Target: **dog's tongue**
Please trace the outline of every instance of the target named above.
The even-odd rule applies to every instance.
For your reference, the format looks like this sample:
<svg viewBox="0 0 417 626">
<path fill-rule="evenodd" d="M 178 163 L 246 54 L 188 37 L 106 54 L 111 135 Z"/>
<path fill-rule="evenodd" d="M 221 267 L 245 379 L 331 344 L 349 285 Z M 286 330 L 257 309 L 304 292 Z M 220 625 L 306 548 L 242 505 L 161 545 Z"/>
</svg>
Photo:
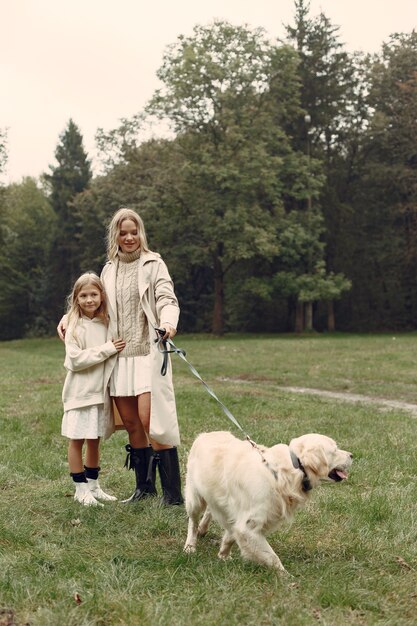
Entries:
<svg viewBox="0 0 417 626">
<path fill-rule="evenodd" d="M 335 469 L 336 473 L 343 481 L 343 479 L 347 479 L 348 475 L 347 473 L 341 470 Z"/>
</svg>

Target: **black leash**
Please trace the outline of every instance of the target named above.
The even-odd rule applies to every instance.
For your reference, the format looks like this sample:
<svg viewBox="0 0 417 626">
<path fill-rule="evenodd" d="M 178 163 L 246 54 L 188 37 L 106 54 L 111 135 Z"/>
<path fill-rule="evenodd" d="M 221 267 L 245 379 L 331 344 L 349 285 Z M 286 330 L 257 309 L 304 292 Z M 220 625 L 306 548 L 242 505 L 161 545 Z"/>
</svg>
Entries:
<svg viewBox="0 0 417 626">
<path fill-rule="evenodd" d="M 163 356 L 163 362 L 161 370 L 162 376 L 166 375 L 168 364 L 168 354 L 175 353 L 186 363 L 193 374 L 199 379 L 206 389 L 209 394 L 218 402 L 226 415 L 239 430 L 241 431 L 245 438 L 260 455 L 263 461 L 277 480 L 277 473 L 269 464 L 266 460 L 261 449 L 249 436 L 243 429 L 237 420 L 226 406 L 222 403 L 214 392 L 202 378 L 194 366 L 187 360 L 185 350 L 177 347 L 170 338 L 164 340 L 163 337 L 166 333 L 166 329 L 154 328 L 159 336 L 154 342 L 158 342 L 158 350 Z M 305 469 L 300 459 L 290 450 L 291 460 L 294 468 L 299 470 L 303 473 L 302 486 L 303 491 L 306 492 L 313 489 Z"/>
<path fill-rule="evenodd" d="M 166 339 L 157 338 L 159 339 L 154 340 L 158 342 L 158 349 L 163 355 L 163 362 L 161 370 L 163 377 L 166 373 L 168 364 L 168 354 L 175 353 L 184 361 L 185 361 L 191 371 L 201 382 L 209 393 L 220 405 L 227 416 L 250 442 L 250 437 L 243 429 L 237 420 L 226 406 L 222 403 L 214 392 L 202 378 L 195 368 L 187 359 L 185 350 L 177 347 L 170 338 Z M 161 337 L 166 333 L 165 329 L 161 329 L 155 329 Z M 171 349 L 166 348 L 168 344 Z"/>
<path fill-rule="evenodd" d="M 208 392 L 220 405 L 225 414 L 242 433 L 247 441 L 251 444 L 253 448 L 257 450 L 263 461 L 275 477 L 277 479 L 277 473 L 268 463 L 264 457 L 262 451 L 259 447 L 244 430 L 230 411 L 220 400 L 215 393 L 202 378 L 194 366 L 187 360 L 185 350 L 177 347 L 170 338 L 164 340 L 163 337 L 166 333 L 166 329 L 155 328 L 155 330 L 159 336 L 154 342 L 158 342 L 158 349 L 161 354 L 163 354 L 163 362 L 161 370 L 163 377 L 166 373 L 168 365 L 168 354 L 175 353 L 185 362 L 195 377 L 199 379 Z"/>
</svg>

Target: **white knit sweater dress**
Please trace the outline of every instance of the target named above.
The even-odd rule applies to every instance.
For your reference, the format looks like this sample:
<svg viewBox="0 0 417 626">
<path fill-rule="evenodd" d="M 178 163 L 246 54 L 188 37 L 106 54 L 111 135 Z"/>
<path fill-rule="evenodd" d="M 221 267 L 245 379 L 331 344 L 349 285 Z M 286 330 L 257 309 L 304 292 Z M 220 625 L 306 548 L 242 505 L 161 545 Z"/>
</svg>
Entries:
<svg viewBox="0 0 417 626">
<path fill-rule="evenodd" d="M 118 328 L 118 337 L 123 339 L 126 343 L 126 347 L 118 356 L 110 381 L 110 395 L 123 397 L 134 396 L 151 391 L 151 377 L 150 344 L 148 324 L 145 314 L 140 303 L 137 275 L 139 268 L 140 249 L 134 252 L 124 253 L 119 251 L 119 259 L 116 282 L 116 293 Z"/>
</svg>

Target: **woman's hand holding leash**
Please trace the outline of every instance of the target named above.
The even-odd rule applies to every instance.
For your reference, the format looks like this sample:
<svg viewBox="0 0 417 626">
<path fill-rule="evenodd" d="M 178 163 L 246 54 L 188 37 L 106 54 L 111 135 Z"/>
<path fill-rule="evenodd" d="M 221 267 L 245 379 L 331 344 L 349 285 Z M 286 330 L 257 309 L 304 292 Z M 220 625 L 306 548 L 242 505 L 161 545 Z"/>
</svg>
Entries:
<svg viewBox="0 0 417 626">
<path fill-rule="evenodd" d="M 164 322 L 161 328 L 157 329 L 157 331 L 162 339 L 164 340 L 171 339 L 175 336 L 177 332 L 176 330 L 171 324 Z M 162 334 L 162 331 L 164 331 L 164 334 Z"/>
</svg>

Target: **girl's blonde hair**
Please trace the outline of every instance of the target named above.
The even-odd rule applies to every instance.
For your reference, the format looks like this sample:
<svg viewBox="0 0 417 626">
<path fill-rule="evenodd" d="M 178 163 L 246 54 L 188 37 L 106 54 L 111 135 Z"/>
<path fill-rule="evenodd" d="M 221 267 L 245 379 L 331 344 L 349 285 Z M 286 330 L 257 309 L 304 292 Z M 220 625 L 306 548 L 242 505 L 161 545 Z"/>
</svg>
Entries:
<svg viewBox="0 0 417 626">
<path fill-rule="evenodd" d="M 75 335 L 75 328 L 82 315 L 82 312 L 77 300 L 80 291 L 89 285 L 91 285 L 99 291 L 101 296 L 101 303 L 95 314 L 107 327 L 108 323 L 108 318 L 106 294 L 102 283 L 99 277 L 94 272 L 88 272 L 81 275 L 76 281 L 70 294 L 67 299 L 67 313 L 68 331 Z"/>
<path fill-rule="evenodd" d="M 113 216 L 107 228 L 107 256 L 109 261 L 113 261 L 117 257 L 119 250 L 117 239 L 120 232 L 122 222 L 128 219 L 133 221 L 137 225 L 140 244 L 140 250 L 145 252 L 149 251 L 144 224 L 142 218 L 133 210 L 125 207 L 119 209 Z"/>
</svg>

